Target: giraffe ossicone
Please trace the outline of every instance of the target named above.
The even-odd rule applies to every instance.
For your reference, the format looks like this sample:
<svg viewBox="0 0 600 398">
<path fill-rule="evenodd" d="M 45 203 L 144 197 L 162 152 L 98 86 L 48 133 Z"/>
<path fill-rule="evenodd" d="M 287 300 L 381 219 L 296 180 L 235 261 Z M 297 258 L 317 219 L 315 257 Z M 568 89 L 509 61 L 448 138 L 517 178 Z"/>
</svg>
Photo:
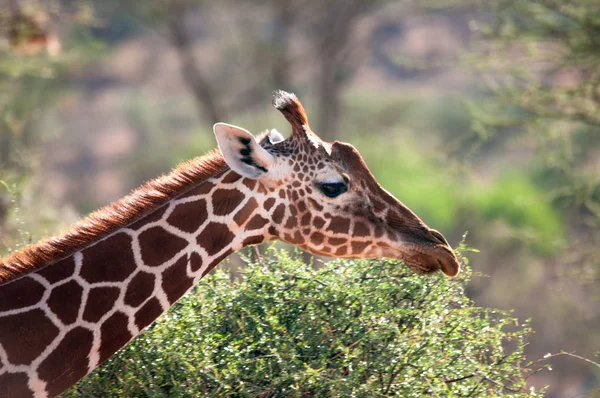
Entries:
<svg viewBox="0 0 600 398">
<path fill-rule="evenodd" d="M 429 228 L 410 210 L 379 185 L 354 147 L 340 142 L 326 143 L 310 130 L 304 109 L 295 95 L 276 90 L 272 103 L 292 125 L 292 135 L 285 140 L 277 131 L 268 132 L 257 138 L 242 128 L 222 123 L 215 124 L 214 130 L 220 150 L 183 164 L 166 176 L 151 181 L 131 194 L 82 220 L 63 235 L 47 239 L 0 260 L 0 397 L 55 397 L 107 359 L 165 311 L 225 257 L 244 246 L 279 239 L 318 255 L 352 258 L 388 257 L 402 260 L 416 273 L 430 273 L 440 270 L 451 277 L 459 273 L 459 264 L 446 239 L 438 232 Z"/>
</svg>

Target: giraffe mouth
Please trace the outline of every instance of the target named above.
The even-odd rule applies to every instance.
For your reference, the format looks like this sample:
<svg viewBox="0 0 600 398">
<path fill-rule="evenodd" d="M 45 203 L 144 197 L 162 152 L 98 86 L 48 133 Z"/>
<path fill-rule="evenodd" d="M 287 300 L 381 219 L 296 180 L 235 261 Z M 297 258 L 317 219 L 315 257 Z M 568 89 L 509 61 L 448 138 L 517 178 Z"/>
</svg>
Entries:
<svg viewBox="0 0 600 398">
<path fill-rule="evenodd" d="M 403 254 L 402 259 L 411 270 L 418 274 L 427 274 L 436 272 L 441 270 L 446 275 L 452 277 L 456 276 L 459 272 L 460 268 L 459 262 L 452 250 L 447 246 L 437 245 L 433 246 L 427 245 L 413 245 L 408 251 Z"/>
</svg>

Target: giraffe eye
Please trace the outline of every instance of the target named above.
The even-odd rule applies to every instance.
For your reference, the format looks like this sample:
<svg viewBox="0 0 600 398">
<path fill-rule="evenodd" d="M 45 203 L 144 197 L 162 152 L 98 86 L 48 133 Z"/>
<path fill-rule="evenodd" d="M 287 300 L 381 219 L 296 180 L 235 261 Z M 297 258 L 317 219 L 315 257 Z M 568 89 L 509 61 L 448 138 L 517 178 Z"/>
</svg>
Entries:
<svg viewBox="0 0 600 398">
<path fill-rule="evenodd" d="M 323 183 L 320 185 L 320 189 L 323 194 L 331 198 L 332 198 L 336 197 L 345 192 L 347 192 L 348 189 L 346 184 L 342 182 L 335 182 L 333 183 Z"/>
</svg>

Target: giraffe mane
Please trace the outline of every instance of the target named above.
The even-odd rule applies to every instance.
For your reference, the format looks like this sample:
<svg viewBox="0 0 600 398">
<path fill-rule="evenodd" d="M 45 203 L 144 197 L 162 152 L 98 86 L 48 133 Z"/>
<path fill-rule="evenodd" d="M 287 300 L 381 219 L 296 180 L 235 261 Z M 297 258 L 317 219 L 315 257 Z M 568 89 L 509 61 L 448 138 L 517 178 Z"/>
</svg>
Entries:
<svg viewBox="0 0 600 398">
<path fill-rule="evenodd" d="M 35 244 L 31 245 L 0 259 L 0 285 L 13 280 L 65 258 L 99 240 L 117 230 L 130 224 L 163 205 L 174 197 L 184 193 L 205 180 L 216 175 L 226 169 L 226 164 L 221 154 L 217 149 L 205 155 L 182 163 L 169 173 L 149 181 L 126 196 L 92 213 L 87 217 L 76 223 L 60 235 L 46 238 Z"/>
</svg>

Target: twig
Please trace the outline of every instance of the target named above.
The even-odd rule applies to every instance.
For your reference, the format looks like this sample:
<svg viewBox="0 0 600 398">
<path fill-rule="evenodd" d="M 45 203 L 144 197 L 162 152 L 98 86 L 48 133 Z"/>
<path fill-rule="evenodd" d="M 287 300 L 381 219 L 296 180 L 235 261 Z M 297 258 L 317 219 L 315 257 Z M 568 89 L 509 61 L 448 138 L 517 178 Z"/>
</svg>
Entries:
<svg viewBox="0 0 600 398">
<path fill-rule="evenodd" d="M 263 266 L 262 261 L 262 257 L 260 252 L 259 247 L 258 245 L 254 245 L 253 247 L 254 255 L 255 253 L 257 263 L 262 267 Z"/>
<path fill-rule="evenodd" d="M 475 374 L 471 374 L 469 375 L 445 381 L 446 384 L 450 384 L 456 382 L 462 381 L 476 376 Z"/>
<path fill-rule="evenodd" d="M 169 30 L 171 41 L 175 48 L 178 54 L 180 59 L 183 77 L 191 89 L 198 105 L 203 108 L 202 113 L 206 115 L 213 123 L 226 119 L 224 110 L 218 105 L 212 88 L 199 69 L 199 65 L 193 53 L 192 44 L 184 25 L 185 21 L 184 17 L 186 12 L 184 4 L 176 2 L 170 8 L 167 25 Z"/>
<path fill-rule="evenodd" d="M 532 365 L 535 364 L 546 361 L 552 358 L 565 355 L 568 356 L 576 358 L 588 363 L 599 368 L 600 368 L 600 363 L 598 363 L 586 358 L 569 352 L 563 352 L 565 351 L 562 352 L 553 354 L 544 356 L 544 357 L 533 362 L 531 362 Z"/>
</svg>

